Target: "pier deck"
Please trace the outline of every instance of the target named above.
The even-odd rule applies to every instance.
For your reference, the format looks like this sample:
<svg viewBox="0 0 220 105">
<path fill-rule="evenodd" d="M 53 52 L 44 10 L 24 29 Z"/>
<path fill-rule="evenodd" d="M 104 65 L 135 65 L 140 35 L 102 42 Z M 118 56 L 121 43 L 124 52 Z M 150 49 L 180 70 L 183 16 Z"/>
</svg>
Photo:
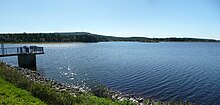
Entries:
<svg viewBox="0 0 220 105">
<path fill-rule="evenodd" d="M 43 47 L 39 47 L 33 46 L 34 47 L 29 46 L 31 47 L 14 47 L 4 48 L 0 48 L 1 51 L 0 56 L 1 57 L 13 56 L 26 55 L 31 55 L 44 54 L 44 50 Z"/>
<path fill-rule="evenodd" d="M 43 47 L 32 46 L 26 47 L 28 46 L 18 47 L 12 47 L 4 48 L 3 44 L 2 47 L 0 49 L 1 53 L 0 51 L 0 57 L 16 56 L 18 57 L 18 63 L 19 67 L 28 68 L 34 70 L 36 70 L 36 55 L 40 54 L 44 54 L 44 50 Z"/>
</svg>

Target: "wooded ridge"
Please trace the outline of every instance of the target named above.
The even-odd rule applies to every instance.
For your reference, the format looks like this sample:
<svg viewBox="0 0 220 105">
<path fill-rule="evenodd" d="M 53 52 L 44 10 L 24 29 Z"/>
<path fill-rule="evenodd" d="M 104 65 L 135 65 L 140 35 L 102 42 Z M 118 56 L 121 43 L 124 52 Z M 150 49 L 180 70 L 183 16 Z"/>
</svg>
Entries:
<svg viewBox="0 0 220 105">
<path fill-rule="evenodd" d="M 220 42 L 219 40 L 209 39 L 190 38 L 156 38 L 138 37 L 121 37 L 107 36 L 95 34 L 84 32 L 66 32 L 64 33 L 16 33 L 0 34 L 0 42 L 12 42 L 16 43 L 23 42 L 99 42 L 118 41 L 124 41 L 141 42 Z"/>
</svg>

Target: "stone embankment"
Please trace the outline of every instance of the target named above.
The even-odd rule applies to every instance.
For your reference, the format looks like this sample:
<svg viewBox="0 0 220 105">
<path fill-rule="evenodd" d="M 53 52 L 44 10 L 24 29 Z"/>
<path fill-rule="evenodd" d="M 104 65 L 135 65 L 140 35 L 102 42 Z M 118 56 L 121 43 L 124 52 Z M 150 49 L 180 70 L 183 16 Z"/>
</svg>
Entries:
<svg viewBox="0 0 220 105">
<path fill-rule="evenodd" d="M 58 92 L 67 92 L 73 96 L 77 97 L 77 94 L 84 93 L 86 93 L 90 91 L 91 90 L 85 90 L 82 88 L 81 87 L 67 84 L 61 83 L 52 79 L 47 78 L 41 74 L 35 71 L 28 69 L 26 69 L 9 65 L 6 66 L 10 68 L 10 69 L 14 69 L 18 71 L 18 72 L 22 74 L 28 79 L 32 81 L 47 85 L 49 85 Z M 121 101 L 125 100 L 130 101 L 136 103 L 138 103 L 140 105 L 144 105 L 144 99 L 140 97 L 135 96 L 130 94 L 124 94 L 120 92 L 115 91 L 107 90 L 109 95 L 110 95 L 112 99 L 120 100 Z"/>
</svg>

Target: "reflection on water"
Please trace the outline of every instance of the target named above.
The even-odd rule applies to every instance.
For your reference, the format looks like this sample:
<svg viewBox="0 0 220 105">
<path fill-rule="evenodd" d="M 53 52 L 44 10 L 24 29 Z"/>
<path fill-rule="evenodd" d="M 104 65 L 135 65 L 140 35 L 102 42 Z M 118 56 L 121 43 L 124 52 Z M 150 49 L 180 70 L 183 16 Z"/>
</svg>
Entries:
<svg viewBox="0 0 220 105">
<path fill-rule="evenodd" d="M 35 45 L 45 47 L 45 54 L 37 56 L 38 71 L 48 77 L 66 83 L 84 87 L 92 87 L 97 83 L 101 83 L 115 90 L 118 90 L 124 92 L 131 93 L 160 100 L 169 100 L 184 101 L 188 100 L 200 104 L 212 104 L 216 105 L 220 104 L 220 53 L 220 43 L 148 43 L 126 42 L 106 42 L 104 43 L 72 43 L 50 44 L 32 44 Z M 15 56 L 2 59 L 5 61 L 13 65 L 17 65 L 17 60 Z M 11 43 L 4 46 L 23 46 L 23 44 L 12 45 Z"/>
</svg>

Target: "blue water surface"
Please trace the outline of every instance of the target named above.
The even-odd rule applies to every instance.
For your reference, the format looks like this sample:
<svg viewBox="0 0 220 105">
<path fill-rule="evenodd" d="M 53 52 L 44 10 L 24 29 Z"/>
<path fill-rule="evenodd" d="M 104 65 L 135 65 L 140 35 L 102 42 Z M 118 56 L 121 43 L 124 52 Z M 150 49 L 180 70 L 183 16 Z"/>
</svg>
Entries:
<svg viewBox="0 0 220 105">
<path fill-rule="evenodd" d="M 99 43 L 74 43 L 52 44 L 30 44 L 44 47 L 45 51 L 45 55 L 37 55 L 37 61 L 38 71 L 47 77 L 58 81 L 83 87 L 92 87 L 97 83 L 101 83 L 112 89 L 126 93 L 131 93 L 139 96 L 151 98 L 156 100 L 167 101 L 189 101 L 198 104 L 204 104 L 220 105 L 220 43 L 190 43 L 174 42 L 150 43 L 128 42 L 103 42 Z M 12 65 L 17 65 L 17 57 L 0 58 L 0 59 Z M 22 46 L 25 44 L 6 44 L 5 47 Z"/>
</svg>

